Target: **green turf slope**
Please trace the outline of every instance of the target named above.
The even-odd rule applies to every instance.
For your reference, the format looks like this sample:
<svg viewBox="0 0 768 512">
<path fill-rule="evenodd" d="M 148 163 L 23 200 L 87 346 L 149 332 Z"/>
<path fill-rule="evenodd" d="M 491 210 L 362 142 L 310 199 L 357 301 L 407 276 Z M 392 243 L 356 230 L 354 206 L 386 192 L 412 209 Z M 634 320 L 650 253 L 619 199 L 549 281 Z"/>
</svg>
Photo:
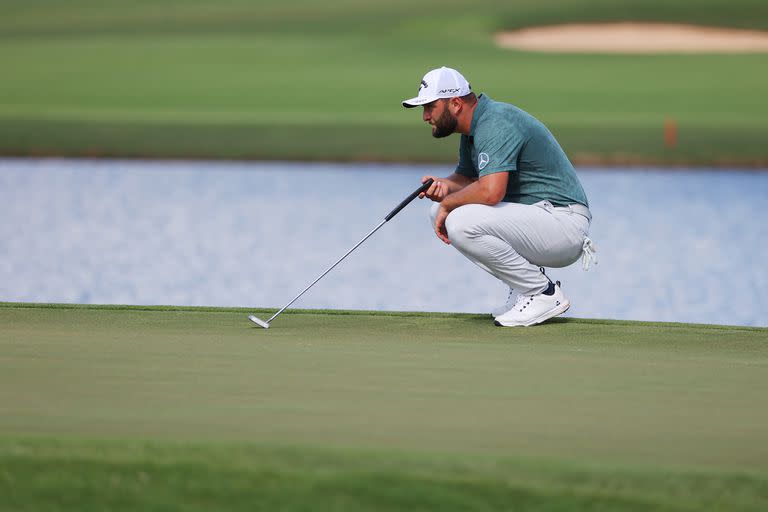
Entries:
<svg viewBox="0 0 768 512">
<path fill-rule="evenodd" d="M 416 93 L 420 77 L 433 66 L 448 65 L 462 69 L 476 90 L 518 105 L 547 123 L 572 158 L 579 162 L 654 162 L 666 164 L 766 165 L 768 125 L 768 54 L 736 55 L 661 55 L 627 56 L 541 54 L 497 49 L 492 36 L 498 30 L 572 21 L 639 20 L 684 22 L 768 29 L 768 2 L 752 0 L 704 1 L 535 0 L 466 2 L 425 0 L 417 8 L 404 0 L 380 2 L 290 0 L 277 2 L 175 0 L 126 2 L 80 0 L 68 2 L 13 0 L 5 3 L 0 22 L 0 154 L 271 159 L 425 161 L 454 162 L 457 140 L 433 141 L 417 110 L 403 111 L 399 101 Z M 664 147 L 663 128 L 666 119 L 675 119 L 679 128 L 678 147 Z"/>
<path fill-rule="evenodd" d="M 143 510 L 320 510 L 765 510 L 768 497 L 768 329 L 566 319 L 527 329 L 500 329 L 483 315 L 288 311 L 268 331 L 252 326 L 241 309 L 63 306 L 1 304 L 0 317 L 0 510 Z"/>
</svg>

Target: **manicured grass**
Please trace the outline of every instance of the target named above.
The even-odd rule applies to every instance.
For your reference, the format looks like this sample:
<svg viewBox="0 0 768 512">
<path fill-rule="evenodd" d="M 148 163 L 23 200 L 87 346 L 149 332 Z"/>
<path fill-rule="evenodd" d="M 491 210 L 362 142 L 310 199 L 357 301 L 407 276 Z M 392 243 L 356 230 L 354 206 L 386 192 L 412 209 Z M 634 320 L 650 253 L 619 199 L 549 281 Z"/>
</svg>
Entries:
<svg viewBox="0 0 768 512">
<path fill-rule="evenodd" d="M 496 510 L 517 505 L 523 510 L 762 510 L 768 500 L 768 411 L 761 405 L 768 390 L 768 329 L 567 319 L 521 330 L 496 328 L 482 315 L 288 311 L 268 331 L 250 325 L 241 309 L 0 304 L 0 494 L 17 510 L 164 509 L 217 508 L 379 510 Z"/>
<path fill-rule="evenodd" d="M 72 0 L 65 6 L 51 0 L 3 0 L 5 16 L 0 20 L 0 36 L 38 36 L 68 34 L 114 34 L 243 32 L 250 33 L 274 32 L 285 33 L 369 33 L 373 35 L 390 32 L 444 36 L 451 33 L 455 39 L 466 39 L 473 35 L 457 31 L 460 27 L 490 30 L 579 21 L 621 21 L 632 20 L 681 22 L 761 29 L 768 29 L 768 7 L 760 0 L 672 0 L 518 0 L 513 3 L 502 0 L 477 0 L 470 5 L 460 0 L 423 0 L 417 10 L 409 0 L 392 0 L 382 3 L 335 0 L 319 3 L 309 0 L 285 0 L 278 2 L 255 2 L 248 0 L 221 0 L 214 5 L 203 0 L 134 0 L 130 5 L 116 0 Z"/>
<path fill-rule="evenodd" d="M 0 437 L 0 504 L 14 511 L 166 510 L 350 510 L 410 510 L 629 511 L 759 511 L 765 509 L 768 483 L 765 473 L 688 470 L 661 470 L 596 464 L 585 461 L 571 463 L 502 456 L 438 456 L 387 451 L 335 450 L 327 448 L 268 447 L 250 444 L 137 441 L 83 441 Z"/>
<path fill-rule="evenodd" d="M 588 19 L 649 19 L 680 21 L 688 14 L 690 21 L 765 28 L 764 3 L 744 0 L 725 6 L 717 2 L 563 2 L 486 2 L 459 16 L 446 13 L 460 3 L 440 3 L 435 15 L 429 15 L 432 3 L 420 4 L 420 14 L 405 17 L 411 6 L 401 1 L 373 4 L 338 0 L 332 3 L 288 2 L 268 6 L 239 1 L 212 5 L 200 2 L 140 2 L 135 4 L 75 2 L 64 9 L 51 2 L 11 2 L 0 24 L 0 65 L 4 71 L 0 87 L 0 154 L 296 159 L 454 161 L 457 140 L 434 141 L 416 111 L 403 111 L 400 100 L 415 93 L 419 76 L 431 67 L 444 64 L 460 68 L 478 90 L 525 108 L 548 124 L 569 153 L 578 162 L 599 161 L 754 165 L 768 162 L 764 141 L 768 132 L 768 108 L 763 95 L 768 86 L 768 55 L 641 56 L 551 55 L 506 51 L 493 46 L 492 32 L 521 25 Z M 680 129 L 677 148 L 663 147 L 664 119 L 675 119 Z"/>
</svg>

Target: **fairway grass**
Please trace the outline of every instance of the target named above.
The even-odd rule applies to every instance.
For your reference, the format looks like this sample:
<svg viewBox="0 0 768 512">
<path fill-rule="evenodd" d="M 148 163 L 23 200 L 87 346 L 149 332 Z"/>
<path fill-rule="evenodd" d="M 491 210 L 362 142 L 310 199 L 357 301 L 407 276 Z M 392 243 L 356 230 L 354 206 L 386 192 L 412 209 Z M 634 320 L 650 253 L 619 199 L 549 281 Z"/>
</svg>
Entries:
<svg viewBox="0 0 768 512">
<path fill-rule="evenodd" d="M 215 5 L 197 1 L 133 2 L 129 8 L 119 2 L 70 2 L 64 10 L 57 1 L 10 1 L 0 22 L 0 155 L 218 158 L 303 160 L 456 162 L 457 140 L 433 141 L 418 109 L 405 111 L 399 102 L 416 93 L 420 77 L 429 69 L 445 64 L 462 70 L 477 91 L 522 107 L 544 122 L 576 163 L 765 166 L 768 162 L 768 104 L 763 100 L 768 86 L 768 55 L 564 55 L 509 51 L 494 46 L 494 31 L 541 24 L 625 19 L 688 22 L 766 29 L 768 7 L 752 0 L 680 2 L 647 1 L 551 0 L 508 2 L 490 0 L 474 3 L 423 1 L 417 14 L 405 1 L 378 3 L 335 0 L 319 4 L 302 0 L 272 3 L 231 0 Z M 678 125 L 676 146 L 665 147 L 664 126 L 669 119 Z"/>
<path fill-rule="evenodd" d="M 768 502 L 768 329 L 640 322 L 559 319 L 528 329 L 497 329 L 485 315 L 288 310 L 268 331 L 252 326 L 245 314 L 268 314 L 257 309 L 0 304 L 0 509 L 21 510 L 276 510 L 764 510 Z"/>
</svg>

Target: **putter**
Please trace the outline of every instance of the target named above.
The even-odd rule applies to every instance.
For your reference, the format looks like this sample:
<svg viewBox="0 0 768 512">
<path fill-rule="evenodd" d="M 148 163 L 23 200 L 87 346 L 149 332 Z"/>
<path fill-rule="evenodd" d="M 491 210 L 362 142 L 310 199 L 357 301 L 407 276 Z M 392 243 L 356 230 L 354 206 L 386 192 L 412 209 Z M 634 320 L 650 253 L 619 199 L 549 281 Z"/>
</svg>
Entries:
<svg viewBox="0 0 768 512">
<path fill-rule="evenodd" d="M 249 320 L 263 328 L 268 329 L 272 321 L 306 292 L 357 248 L 362 244 L 387 222 L 391 219 L 420 194 L 426 191 L 433 184 L 433 179 L 430 178 L 416 190 L 407 197 L 388 214 L 385 216 L 384 220 L 380 223 L 332 265 L 315 279 L 314 281 L 301 291 L 301 292 L 266 321 L 260 319 L 253 315 L 248 316 Z"/>
</svg>

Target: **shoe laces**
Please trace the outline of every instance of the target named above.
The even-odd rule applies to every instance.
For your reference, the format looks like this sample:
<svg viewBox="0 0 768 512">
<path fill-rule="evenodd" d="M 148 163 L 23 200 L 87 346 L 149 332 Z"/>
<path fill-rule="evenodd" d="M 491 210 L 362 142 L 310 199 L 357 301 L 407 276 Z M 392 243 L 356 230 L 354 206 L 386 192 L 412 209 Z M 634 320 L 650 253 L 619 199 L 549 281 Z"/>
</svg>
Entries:
<svg viewBox="0 0 768 512">
<path fill-rule="evenodd" d="M 513 309 L 517 310 L 521 313 L 533 300 L 533 295 L 518 295 L 517 299 L 513 307 Z"/>
<path fill-rule="evenodd" d="M 593 242 L 589 237 L 585 237 L 583 242 L 582 251 L 582 263 L 584 271 L 588 271 L 591 263 L 598 264 L 598 258 L 596 254 L 597 250 L 596 246 Z"/>
</svg>

